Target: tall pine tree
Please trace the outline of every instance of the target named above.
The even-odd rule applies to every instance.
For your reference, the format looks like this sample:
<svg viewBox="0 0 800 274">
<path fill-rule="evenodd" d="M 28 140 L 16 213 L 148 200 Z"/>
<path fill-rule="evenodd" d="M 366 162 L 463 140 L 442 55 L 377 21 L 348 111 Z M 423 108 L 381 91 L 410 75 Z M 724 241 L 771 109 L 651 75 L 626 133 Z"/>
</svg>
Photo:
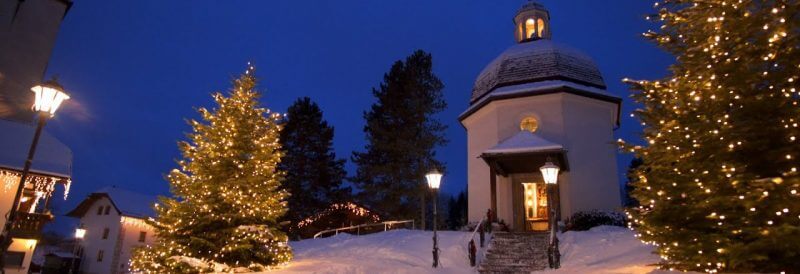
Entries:
<svg viewBox="0 0 800 274">
<path fill-rule="evenodd" d="M 626 145 L 644 161 L 638 168 L 633 196 L 642 204 L 629 212 L 634 227 L 643 241 L 655 244 L 666 268 L 712 272 L 790 272 L 800 270 L 800 174 L 800 139 L 800 97 L 798 83 L 800 77 L 800 0 L 748 0 L 732 1 L 668 0 L 657 4 L 659 14 L 651 17 L 662 24 L 660 31 L 645 34 L 661 48 L 676 56 L 676 62 L 670 69 L 672 75 L 659 81 L 629 81 L 635 90 L 633 97 L 643 107 L 634 112 L 644 126 L 645 146 Z"/>
<path fill-rule="evenodd" d="M 351 180 L 360 190 L 359 199 L 368 206 L 386 218 L 394 219 L 407 218 L 415 218 L 419 220 L 423 207 L 421 203 L 428 192 L 424 180 L 424 175 L 433 167 L 442 167 L 441 163 L 435 159 L 435 148 L 447 142 L 442 132 L 447 128 L 433 117 L 447 107 L 442 95 L 443 84 L 433 72 L 431 55 L 419 49 L 403 61 L 395 62 L 377 89 L 372 89 L 377 101 L 364 116 L 366 123 L 364 129 L 367 141 L 366 152 L 355 152 L 351 159 L 357 166 L 357 173 Z"/>
<path fill-rule="evenodd" d="M 279 165 L 279 169 L 286 172 L 286 178 L 282 186 L 292 195 L 288 198 L 289 211 L 285 217 L 292 222 L 292 228 L 300 221 L 327 208 L 332 204 L 349 200 L 350 188 L 344 188 L 342 184 L 346 174 L 344 167 L 345 160 L 336 158 L 333 148 L 334 129 L 323 118 L 323 114 L 319 106 L 308 97 L 304 97 L 297 100 L 289 107 L 283 129 L 280 135 L 281 144 L 286 154 Z M 290 233 L 295 231 L 290 228 Z"/>
<path fill-rule="evenodd" d="M 243 267 L 253 270 L 262 270 L 287 262 L 291 259 L 291 251 L 287 244 L 287 238 L 278 226 L 278 220 L 286 211 L 285 199 L 288 193 L 279 189 L 284 174 L 276 169 L 283 154 L 278 140 L 280 127 L 277 123 L 281 116 L 259 106 L 259 93 L 255 90 L 256 80 L 253 67 L 249 67 L 245 74 L 234 81 L 232 89 L 227 97 L 220 93 L 212 94 L 218 106 L 214 109 L 199 108 L 202 121 L 190 120 L 193 132 L 188 135 L 189 140 L 178 143 L 184 159 L 178 161 L 180 168 L 172 170 L 167 177 L 174 198 L 161 198 L 156 210 L 157 218 L 150 223 L 155 226 L 158 238 L 154 245 L 136 251 L 131 261 L 131 270 L 149 273 L 193 273 L 210 271 L 212 263 L 224 263 L 232 268 Z M 191 263 L 200 260 L 201 264 Z"/>
</svg>

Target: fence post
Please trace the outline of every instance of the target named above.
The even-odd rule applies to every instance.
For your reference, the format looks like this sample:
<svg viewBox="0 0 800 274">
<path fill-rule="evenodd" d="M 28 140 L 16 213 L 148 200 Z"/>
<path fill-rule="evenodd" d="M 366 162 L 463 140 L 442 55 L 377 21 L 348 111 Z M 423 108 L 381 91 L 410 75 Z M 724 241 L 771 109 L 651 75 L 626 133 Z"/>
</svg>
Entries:
<svg viewBox="0 0 800 274">
<path fill-rule="evenodd" d="M 478 230 L 479 230 L 480 240 L 480 247 L 483 248 L 484 246 L 485 233 L 483 227 L 484 226 L 480 226 Z"/>
<path fill-rule="evenodd" d="M 474 241 L 474 239 L 471 239 L 468 246 L 469 250 L 469 254 L 470 266 L 474 267 L 476 264 L 476 249 Z"/>
</svg>

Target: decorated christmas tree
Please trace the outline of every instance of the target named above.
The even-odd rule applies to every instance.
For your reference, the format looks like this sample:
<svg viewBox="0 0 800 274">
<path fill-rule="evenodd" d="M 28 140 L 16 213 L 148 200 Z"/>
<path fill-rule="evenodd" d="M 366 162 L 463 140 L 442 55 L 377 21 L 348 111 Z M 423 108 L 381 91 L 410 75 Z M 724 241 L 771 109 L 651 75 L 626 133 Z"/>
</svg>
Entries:
<svg viewBox="0 0 800 274">
<path fill-rule="evenodd" d="M 285 175 L 276 169 L 282 155 L 279 139 L 281 115 L 259 106 L 259 93 L 255 90 L 256 80 L 253 67 L 249 67 L 244 74 L 233 82 L 233 88 L 227 96 L 217 92 L 213 96 L 218 108 L 210 110 L 203 108 L 198 109 L 203 121 L 190 120 L 193 132 L 188 134 L 189 140 L 178 144 L 184 158 L 178 162 L 180 169 L 173 169 L 167 177 L 174 198 L 162 198 L 156 208 L 157 218 L 149 222 L 156 227 L 158 239 L 154 245 L 137 250 L 131 261 L 131 270 L 149 273 L 190 273 L 216 271 L 264 270 L 288 262 L 291 258 L 291 251 L 287 244 L 287 238 L 279 227 L 278 220 L 286 211 L 285 200 L 289 194 L 279 188 Z"/>
<path fill-rule="evenodd" d="M 655 244 L 664 268 L 713 272 L 790 272 L 800 270 L 800 180 L 798 173 L 800 152 L 800 97 L 798 83 L 800 79 L 800 1 L 780 1 L 776 0 L 706 1 L 671 0 L 655 4 L 659 14 L 650 17 L 663 25 L 660 30 L 644 34 L 661 48 L 676 56 L 676 62 L 670 69 L 672 75 L 657 81 L 628 81 L 636 91 L 633 97 L 643 107 L 634 113 L 644 127 L 643 137 L 647 143 L 642 145 L 623 144 L 644 161 L 637 169 L 633 196 L 641 205 L 629 211 L 630 224 L 644 242 Z"/>
</svg>

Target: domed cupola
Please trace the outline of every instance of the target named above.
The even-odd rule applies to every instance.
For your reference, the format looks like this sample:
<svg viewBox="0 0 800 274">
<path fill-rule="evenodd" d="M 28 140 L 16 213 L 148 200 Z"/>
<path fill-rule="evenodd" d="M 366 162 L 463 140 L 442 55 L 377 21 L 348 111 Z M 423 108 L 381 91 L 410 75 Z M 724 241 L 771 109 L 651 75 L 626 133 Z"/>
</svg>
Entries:
<svg viewBox="0 0 800 274">
<path fill-rule="evenodd" d="M 551 39 L 550 22 L 549 23 L 550 18 L 549 13 L 542 4 L 534 0 L 530 0 L 525 3 L 516 14 L 514 21 L 516 27 L 515 36 L 517 42 L 522 43 L 539 39 Z"/>
<path fill-rule="evenodd" d="M 605 90 L 606 86 L 599 70 L 591 57 L 581 51 L 571 47 L 551 40 L 551 29 L 549 13 L 542 4 L 534 0 L 528 0 L 516 14 L 514 18 L 517 43 L 506 50 L 491 62 L 480 74 L 474 84 L 470 103 L 472 104 L 498 90 L 499 93 L 505 93 L 511 89 L 530 88 L 531 85 L 543 85 L 566 84 L 584 89 L 589 88 L 593 91 Z"/>
</svg>

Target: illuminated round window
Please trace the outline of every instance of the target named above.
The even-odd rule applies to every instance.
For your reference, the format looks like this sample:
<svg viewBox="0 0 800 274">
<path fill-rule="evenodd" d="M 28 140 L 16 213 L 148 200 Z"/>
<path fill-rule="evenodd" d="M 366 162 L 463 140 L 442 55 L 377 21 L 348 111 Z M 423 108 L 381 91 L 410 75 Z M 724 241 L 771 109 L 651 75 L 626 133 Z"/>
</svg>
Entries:
<svg viewBox="0 0 800 274">
<path fill-rule="evenodd" d="M 533 117 L 526 117 L 521 121 L 520 125 L 520 129 L 523 130 L 528 131 L 532 133 L 536 131 L 538 128 L 539 124 L 537 119 Z"/>
</svg>

